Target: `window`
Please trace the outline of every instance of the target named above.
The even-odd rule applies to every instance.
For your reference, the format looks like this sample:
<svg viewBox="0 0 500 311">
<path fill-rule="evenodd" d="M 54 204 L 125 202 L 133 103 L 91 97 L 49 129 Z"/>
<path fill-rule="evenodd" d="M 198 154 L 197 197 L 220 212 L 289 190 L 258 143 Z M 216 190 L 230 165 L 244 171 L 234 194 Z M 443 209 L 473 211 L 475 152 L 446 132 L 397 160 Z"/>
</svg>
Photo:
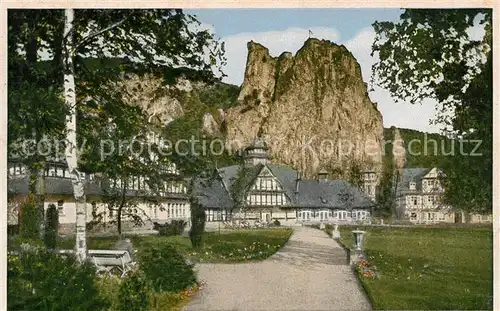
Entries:
<svg viewBox="0 0 500 311">
<path fill-rule="evenodd" d="M 409 186 L 410 190 L 415 190 L 416 188 L 416 183 L 412 181 L 412 182 L 409 183 Z"/>
<path fill-rule="evenodd" d="M 57 206 L 59 215 L 64 215 L 64 202 L 65 201 L 61 200 L 57 202 Z"/>
<path fill-rule="evenodd" d="M 329 210 L 328 214 L 331 219 L 332 217 L 332 212 L 333 211 Z"/>
<path fill-rule="evenodd" d="M 418 202 L 416 201 L 418 201 L 416 196 L 413 196 L 409 199 L 411 200 L 411 204 L 416 206 Z"/>
<path fill-rule="evenodd" d="M 415 213 L 411 213 L 410 218 L 412 220 L 416 220 L 417 218 L 417 214 Z"/>
<path fill-rule="evenodd" d="M 434 213 L 429 212 L 428 214 L 427 212 L 427 219 L 430 220 L 434 220 Z"/>
<path fill-rule="evenodd" d="M 443 213 L 438 213 L 439 220 L 445 220 L 445 214 Z"/>
</svg>

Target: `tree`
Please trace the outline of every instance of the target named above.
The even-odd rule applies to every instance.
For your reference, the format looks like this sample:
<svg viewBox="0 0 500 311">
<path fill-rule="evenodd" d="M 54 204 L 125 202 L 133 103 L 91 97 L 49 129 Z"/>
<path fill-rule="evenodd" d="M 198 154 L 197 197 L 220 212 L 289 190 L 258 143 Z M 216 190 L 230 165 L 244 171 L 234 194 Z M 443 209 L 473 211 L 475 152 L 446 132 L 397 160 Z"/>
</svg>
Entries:
<svg viewBox="0 0 500 311">
<path fill-rule="evenodd" d="M 397 22 L 377 22 L 373 24 L 376 35 L 372 48 L 372 55 L 377 54 L 380 59 L 373 67 L 372 82 L 388 89 L 393 97 L 400 101 L 418 103 L 427 98 L 433 98 L 439 102 L 440 110 L 435 122 L 452 128 L 454 136 L 459 138 L 483 140 L 483 144 L 476 151 L 482 156 L 461 155 L 457 152 L 442 164 L 446 167 L 445 194 L 444 201 L 466 211 L 478 211 L 491 212 L 492 194 L 491 180 L 492 172 L 492 99 L 491 95 L 492 83 L 491 77 L 492 73 L 491 58 L 492 52 L 491 9 L 434 9 L 428 10 L 406 9 Z M 467 30 L 478 22 L 485 30 L 484 38 L 471 38 Z M 466 149 L 472 151 L 473 146 L 469 145 Z M 471 171 L 470 165 L 476 165 Z M 459 146 L 460 140 L 454 141 Z"/>
<path fill-rule="evenodd" d="M 96 55 L 101 58 L 107 53 L 114 57 L 124 54 L 128 57 L 137 59 L 141 62 L 136 67 L 143 70 L 157 63 L 167 64 L 171 66 L 185 65 L 198 70 L 202 74 L 209 77 L 213 77 L 212 68 L 222 56 L 223 50 L 216 43 L 214 48 L 211 44 L 215 42 L 211 34 L 204 30 L 198 30 L 190 28 L 193 23 L 197 23 L 196 19 L 183 14 L 181 10 L 81 10 L 65 9 L 63 43 L 64 95 L 66 106 L 71 110 L 66 120 L 67 144 L 65 153 L 69 168 L 73 175 L 72 181 L 77 210 L 77 253 L 80 258 L 84 258 L 86 249 L 85 240 L 85 194 L 78 163 L 76 128 L 77 116 L 77 93 L 80 98 L 92 98 L 98 94 L 102 94 L 101 87 L 103 83 L 112 83 L 120 78 L 119 72 L 112 72 L 103 76 L 98 76 L 90 74 L 86 75 L 88 87 L 83 87 L 78 94 L 75 83 L 75 71 L 74 60 L 80 55 Z"/>
<path fill-rule="evenodd" d="M 46 225 L 44 238 L 44 242 L 47 249 L 55 249 L 57 241 L 57 236 L 59 221 L 59 212 L 57 208 L 54 204 L 50 204 L 47 210 L 46 215 Z"/>
<path fill-rule="evenodd" d="M 59 13 L 49 10 L 9 10 L 8 17 L 8 156 L 24 164 L 29 175 L 29 193 L 33 195 L 38 213 L 39 234 L 42 238 L 44 229 L 43 225 L 45 192 L 44 181 L 44 169 L 46 158 L 55 156 L 55 150 L 47 145 L 47 138 L 56 139 L 62 137 L 64 130 L 64 116 L 66 112 L 58 95 L 60 90 L 52 78 L 56 68 L 55 64 L 43 64 L 39 62 L 38 52 L 46 46 L 45 38 L 54 30 L 52 26 Z"/>
<path fill-rule="evenodd" d="M 42 31 L 37 30 L 38 41 L 43 41 L 48 53 L 52 57 L 51 66 L 47 73 L 49 84 L 54 86 L 54 94 L 62 94 L 67 111 L 59 116 L 66 117 L 66 122 L 62 121 L 65 131 L 65 157 L 71 172 L 77 211 L 77 253 L 81 259 L 85 256 L 85 212 L 86 201 L 81 171 L 89 167 L 81 163 L 82 151 L 75 148 L 85 142 L 86 134 L 81 131 L 82 122 L 98 113 L 110 119 L 120 119 L 120 98 L 110 98 L 109 91 L 123 78 L 123 74 L 132 72 L 142 74 L 158 69 L 159 65 L 175 69 L 182 66 L 193 69 L 192 73 L 196 78 L 211 81 L 217 80 L 223 72 L 215 73 L 225 61 L 224 56 L 224 47 L 206 30 L 200 29 L 200 24 L 193 16 L 183 14 L 182 10 L 166 9 L 144 10 L 68 10 L 47 10 L 35 16 L 34 25 L 43 25 Z M 83 61 L 89 57 L 100 59 L 109 58 L 123 58 L 123 63 L 113 68 L 92 68 Z M 164 70 L 164 84 L 174 83 L 179 70 Z M 12 30 L 24 29 L 26 19 L 19 13 Z M 16 50 L 16 45 L 9 45 L 9 49 Z M 191 163 L 182 159 L 183 164 Z"/>
<path fill-rule="evenodd" d="M 382 174 L 379 185 L 377 186 L 376 197 L 376 204 L 374 212 L 379 217 L 385 218 L 389 218 L 393 216 L 395 212 L 396 207 L 395 200 L 395 187 L 394 183 L 396 182 L 395 177 L 396 172 L 392 158 L 385 158 L 384 162 Z"/>
</svg>

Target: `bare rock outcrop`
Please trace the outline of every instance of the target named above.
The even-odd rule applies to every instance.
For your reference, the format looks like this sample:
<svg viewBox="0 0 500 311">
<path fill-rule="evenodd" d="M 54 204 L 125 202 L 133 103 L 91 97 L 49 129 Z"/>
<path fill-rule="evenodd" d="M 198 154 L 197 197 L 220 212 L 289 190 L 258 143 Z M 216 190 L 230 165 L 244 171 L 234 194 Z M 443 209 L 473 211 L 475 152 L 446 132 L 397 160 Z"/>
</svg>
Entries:
<svg viewBox="0 0 500 311">
<path fill-rule="evenodd" d="M 133 106 L 139 106 L 149 116 L 149 122 L 157 124 L 166 125 L 180 116 L 184 115 L 184 111 L 182 106 L 178 99 L 168 93 L 173 89 L 190 91 L 192 88 L 189 81 L 183 79 L 178 81 L 177 85 L 169 86 L 165 86 L 162 81 L 162 78 L 151 75 L 146 75 L 142 77 L 132 75 L 121 81 L 122 95 L 125 102 Z"/>
<path fill-rule="evenodd" d="M 244 147 L 250 144 L 255 136 L 261 136 L 267 141 L 274 162 L 289 165 L 302 171 L 306 177 L 312 177 L 322 168 L 332 171 L 348 172 L 346 168 L 354 163 L 370 169 L 380 170 L 382 161 L 382 145 L 383 129 L 382 116 L 373 102 L 369 98 L 366 85 L 362 79 L 360 66 L 351 53 L 344 47 L 325 40 L 309 39 L 294 56 L 287 51 L 278 57 L 270 56 L 268 49 L 255 42 L 248 42 L 248 56 L 244 80 L 238 99 L 239 105 L 225 111 L 225 124 L 227 145 Z"/>
</svg>

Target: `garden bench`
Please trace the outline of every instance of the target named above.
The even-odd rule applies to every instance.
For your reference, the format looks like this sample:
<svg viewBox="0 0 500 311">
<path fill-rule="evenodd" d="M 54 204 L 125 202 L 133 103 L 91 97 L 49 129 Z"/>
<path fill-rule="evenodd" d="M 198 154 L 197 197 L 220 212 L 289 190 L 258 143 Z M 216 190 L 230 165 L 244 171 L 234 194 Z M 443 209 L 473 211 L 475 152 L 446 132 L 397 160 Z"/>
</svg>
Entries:
<svg viewBox="0 0 500 311">
<path fill-rule="evenodd" d="M 88 258 L 97 268 L 97 275 L 112 275 L 113 271 L 117 271 L 119 276 L 122 277 L 132 270 L 135 264 L 130 255 L 128 251 L 124 250 L 88 250 Z M 60 255 L 74 254 L 74 250 L 59 250 Z"/>
<path fill-rule="evenodd" d="M 111 275 L 113 270 L 118 270 L 120 277 L 124 276 L 134 268 L 135 262 L 133 262 L 131 257 L 128 251 L 124 250 L 89 250 L 88 253 L 89 260 L 91 260 L 97 268 L 97 274 L 106 274 Z"/>
</svg>

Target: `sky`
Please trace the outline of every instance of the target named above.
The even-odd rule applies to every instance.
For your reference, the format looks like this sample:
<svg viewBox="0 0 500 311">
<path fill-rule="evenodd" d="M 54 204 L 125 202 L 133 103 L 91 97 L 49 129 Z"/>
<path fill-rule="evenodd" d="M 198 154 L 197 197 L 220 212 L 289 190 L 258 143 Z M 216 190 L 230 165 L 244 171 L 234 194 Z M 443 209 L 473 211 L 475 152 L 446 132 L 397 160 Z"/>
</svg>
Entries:
<svg viewBox="0 0 500 311">
<path fill-rule="evenodd" d="M 375 60 L 370 54 L 374 35 L 372 25 L 375 21 L 398 20 L 402 10 L 398 9 L 326 9 L 223 9 L 183 10 L 187 13 L 193 14 L 218 37 L 225 42 L 227 63 L 223 70 L 226 75 L 225 82 L 241 86 L 243 79 L 247 55 L 247 42 L 251 40 L 262 44 L 268 48 L 272 56 L 279 56 L 282 52 L 287 51 L 294 53 L 300 48 L 308 37 L 310 30 L 315 38 L 329 40 L 346 46 L 353 54 L 361 66 L 364 81 L 369 82 L 371 74 L 371 67 Z M 395 103 L 387 90 L 376 87 L 374 91 L 369 93 L 371 100 L 377 103 L 383 117 L 384 127 L 394 126 L 419 130 L 427 132 L 439 132 L 441 128 L 437 125 L 431 125 L 430 120 L 436 116 L 436 102 L 429 100 L 421 104 L 412 105 L 408 103 Z"/>
</svg>

